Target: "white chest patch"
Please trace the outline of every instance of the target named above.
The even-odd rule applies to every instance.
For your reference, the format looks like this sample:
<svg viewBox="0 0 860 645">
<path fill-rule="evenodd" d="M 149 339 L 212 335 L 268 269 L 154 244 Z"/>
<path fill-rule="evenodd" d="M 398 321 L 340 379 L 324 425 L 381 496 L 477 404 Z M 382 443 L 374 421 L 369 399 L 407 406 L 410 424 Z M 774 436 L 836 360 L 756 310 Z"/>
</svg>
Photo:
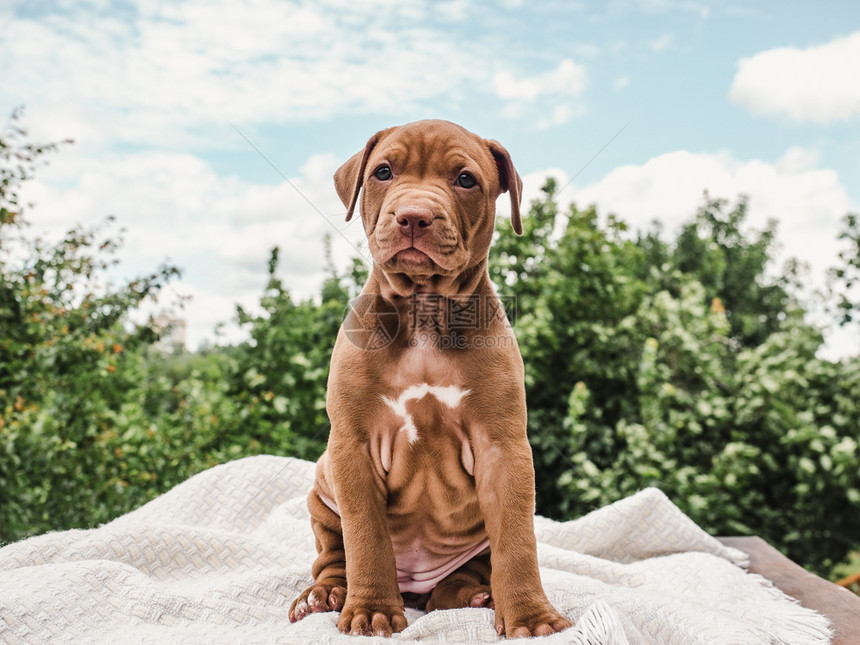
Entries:
<svg viewBox="0 0 860 645">
<path fill-rule="evenodd" d="M 407 433 L 409 443 L 414 443 L 418 438 L 418 431 L 413 418 L 406 408 L 407 402 L 411 400 L 419 400 L 429 394 L 433 396 L 440 402 L 452 409 L 459 405 L 463 397 L 469 394 L 470 390 L 463 390 L 454 385 L 444 386 L 433 386 L 425 383 L 418 385 L 411 386 L 404 390 L 396 400 L 387 396 L 382 397 L 383 401 L 399 416 L 404 419 L 404 424 L 399 430 Z"/>
</svg>

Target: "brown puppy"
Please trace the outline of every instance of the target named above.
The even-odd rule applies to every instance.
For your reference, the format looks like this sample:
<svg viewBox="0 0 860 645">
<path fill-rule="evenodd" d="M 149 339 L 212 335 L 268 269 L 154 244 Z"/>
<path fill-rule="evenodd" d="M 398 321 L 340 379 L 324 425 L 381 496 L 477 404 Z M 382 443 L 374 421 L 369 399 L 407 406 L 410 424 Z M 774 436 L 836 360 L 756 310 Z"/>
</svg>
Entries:
<svg viewBox="0 0 860 645">
<path fill-rule="evenodd" d="M 514 335 L 489 281 L 487 258 L 494 227 L 496 197 L 510 192 L 513 228 L 522 233 L 519 210 L 521 181 L 505 148 L 447 121 L 423 121 L 379 132 L 335 173 L 335 185 L 350 218 L 361 194 L 361 215 L 375 266 L 340 331 L 333 352 L 326 404 L 332 426 L 327 450 L 318 461 L 315 484 L 308 501 L 319 555 L 313 566 L 314 584 L 298 597 L 289 611 L 292 622 L 318 611 L 340 610 L 339 630 L 354 634 L 390 634 L 406 628 L 403 594 L 430 610 L 474 606 L 494 607 L 497 633 L 512 636 L 548 635 L 572 625 L 548 603 L 540 582 L 533 525 L 534 471 L 527 437 L 523 366 Z"/>
</svg>

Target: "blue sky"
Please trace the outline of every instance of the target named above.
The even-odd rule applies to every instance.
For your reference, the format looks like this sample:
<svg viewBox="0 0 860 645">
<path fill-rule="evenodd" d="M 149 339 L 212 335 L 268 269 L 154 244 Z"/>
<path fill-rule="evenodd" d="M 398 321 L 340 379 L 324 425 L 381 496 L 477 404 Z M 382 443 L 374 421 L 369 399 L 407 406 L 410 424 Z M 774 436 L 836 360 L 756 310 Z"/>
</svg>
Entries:
<svg viewBox="0 0 860 645">
<path fill-rule="evenodd" d="M 669 231 L 693 214 L 705 189 L 719 198 L 749 194 L 753 227 L 777 218 L 784 257 L 794 255 L 811 264 L 810 284 L 820 283 L 837 250 L 836 238 L 840 217 L 860 206 L 860 3 L 710 2 L 662 0 L 589 2 L 326 0 L 307 2 L 281 0 L 77 1 L 28 1 L 0 6 L 0 110 L 26 105 L 26 124 L 36 138 L 74 138 L 77 144 L 61 153 L 28 189 L 35 228 L 54 235 L 77 223 L 95 223 L 112 213 L 127 231 L 121 271 L 127 276 L 150 270 L 166 258 L 185 268 L 175 292 L 193 297 L 185 309 L 191 346 L 211 337 L 215 322 L 231 320 L 235 302 L 253 306 L 263 288 L 268 248 L 277 243 L 283 250 L 282 273 L 298 296 L 312 296 L 323 277 L 322 235 L 335 229 L 334 250 L 344 264 L 361 240 L 360 226 L 345 224 L 330 174 L 378 129 L 426 117 L 451 119 L 506 146 L 526 184 L 526 200 L 534 197 L 547 174 L 566 184 L 622 127 L 624 131 L 559 195 L 561 202 L 592 203 L 642 229 L 658 218 Z M 860 351 L 855 331 L 834 334 L 829 342 L 835 354 Z"/>
</svg>

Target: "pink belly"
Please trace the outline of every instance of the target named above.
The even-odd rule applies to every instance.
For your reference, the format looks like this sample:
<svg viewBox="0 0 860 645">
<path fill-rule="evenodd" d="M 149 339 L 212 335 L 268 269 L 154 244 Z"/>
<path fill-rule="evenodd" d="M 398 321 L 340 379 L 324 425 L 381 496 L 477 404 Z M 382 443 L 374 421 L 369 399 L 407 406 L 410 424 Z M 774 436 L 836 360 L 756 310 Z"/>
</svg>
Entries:
<svg viewBox="0 0 860 645">
<path fill-rule="evenodd" d="M 431 592 L 439 582 L 470 560 L 488 550 L 489 546 L 489 539 L 485 538 L 471 545 L 467 545 L 453 553 L 440 554 L 429 551 L 418 539 L 407 545 L 393 544 L 395 555 L 398 585 L 401 593 L 408 592 L 422 594 Z M 336 502 L 321 493 L 320 498 L 333 512 L 340 516 Z"/>
<path fill-rule="evenodd" d="M 396 562 L 398 584 L 401 592 L 409 592 L 421 594 L 430 592 L 445 578 L 474 557 L 481 554 L 489 548 L 489 540 L 485 538 L 457 553 L 439 554 L 428 551 L 419 541 L 407 546 L 394 546 Z"/>
</svg>

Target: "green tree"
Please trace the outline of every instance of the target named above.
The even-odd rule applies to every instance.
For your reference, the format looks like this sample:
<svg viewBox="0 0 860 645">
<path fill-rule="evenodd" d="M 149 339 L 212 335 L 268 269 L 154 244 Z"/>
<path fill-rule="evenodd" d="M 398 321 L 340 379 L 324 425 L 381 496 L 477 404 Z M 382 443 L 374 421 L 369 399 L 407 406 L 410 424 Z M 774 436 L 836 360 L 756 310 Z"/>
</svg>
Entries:
<svg viewBox="0 0 860 645">
<path fill-rule="evenodd" d="M 720 300 L 731 326 L 730 336 L 744 346 L 756 346 L 779 328 L 787 309 L 793 305 L 789 292 L 798 283 L 796 262 L 791 262 L 780 272 L 768 278 L 766 272 L 772 256 L 776 233 L 776 223 L 772 219 L 763 231 L 743 231 L 747 219 L 748 201 L 742 196 L 732 209 L 727 209 L 728 201 L 710 198 L 706 195 L 704 204 L 693 219 L 683 227 L 667 255 L 668 267 L 660 270 L 664 277 L 673 275 L 694 278 L 704 286 L 705 293 Z M 677 284 L 673 291 L 677 295 Z"/>
<path fill-rule="evenodd" d="M 131 383 L 123 369 L 127 358 L 158 337 L 150 324 L 131 324 L 128 314 L 157 293 L 179 271 L 167 265 L 153 273 L 111 289 L 101 279 L 114 260 L 119 241 L 100 229 L 72 229 L 56 244 L 26 237 L 24 211 L 19 190 L 46 154 L 59 146 L 30 144 L 16 114 L 0 139 L 0 487 L 4 498 L 0 510 L 0 541 L 60 526 L 76 525 L 81 506 L 90 507 L 93 517 L 104 517 L 116 506 L 122 474 L 105 445 L 111 439 L 110 411 L 120 404 Z"/>
<path fill-rule="evenodd" d="M 534 201 L 524 226 L 522 238 L 502 226 L 490 262 L 490 275 L 501 294 L 516 301 L 515 328 L 525 363 L 529 428 L 538 474 L 538 511 L 556 517 L 565 510 L 565 501 L 559 494 L 556 479 L 570 466 L 567 433 L 563 430 L 567 397 L 577 381 L 590 382 L 599 409 L 608 418 L 623 416 L 630 405 L 625 396 L 629 383 L 635 379 L 634 364 L 626 358 L 637 350 L 633 337 L 617 324 L 637 310 L 647 286 L 634 272 L 644 261 L 643 251 L 623 237 L 627 226 L 611 216 L 602 228 L 595 208 L 580 211 L 573 206 L 559 227 L 558 207 L 551 197 L 556 187 L 552 179 L 543 188 L 545 199 Z M 609 456 L 616 447 L 613 436 L 595 437 L 591 449 Z"/>
<path fill-rule="evenodd" d="M 324 401 L 330 351 L 347 303 L 367 271 L 358 260 L 344 276 L 331 269 L 318 300 L 295 301 L 277 276 L 279 252 L 272 251 L 267 282 L 257 314 L 237 309 L 238 320 L 249 339 L 234 346 L 216 347 L 194 353 L 165 354 L 155 343 L 161 330 L 150 321 L 134 325 L 129 314 L 154 297 L 179 270 L 166 265 L 150 275 L 111 288 L 106 278 L 121 246 L 110 218 L 103 227 L 70 230 L 58 243 L 48 243 L 28 236 L 19 197 L 20 189 L 55 145 L 29 144 L 16 116 L 0 140 L 0 397 L 0 543 L 48 530 L 93 526 L 127 512 L 207 467 L 261 452 L 316 458 L 324 449 L 328 427 Z"/>
<path fill-rule="evenodd" d="M 768 265 L 776 233 L 773 223 L 763 232 L 747 231 L 745 199 L 729 209 L 726 201 L 709 199 L 673 241 L 665 241 L 659 229 L 629 240 L 624 224 L 610 216 L 602 224 L 594 208 L 583 211 L 572 206 L 562 220 L 550 196 L 555 191 L 551 181 L 544 189 L 547 198 L 534 202 L 523 239 L 501 230 L 490 272 L 501 293 L 512 293 L 517 299 L 516 329 L 526 366 L 530 434 L 536 462 L 539 513 L 570 518 L 649 486 L 659 486 L 698 523 L 714 533 L 760 534 L 800 561 L 823 571 L 857 543 L 860 493 L 857 445 L 860 407 L 847 402 L 856 399 L 858 360 L 833 363 L 815 357 L 823 342 L 820 333 L 804 322 L 804 312 L 791 294 L 797 279 L 795 263 L 776 274 Z"/>
<path fill-rule="evenodd" d="M 268 281 L 260 303 L 260 312 L 252 314 L 238 307 L 238 319 L 249 335 L 249 340 L 240 344 L 234 351 L 237 367 L 230 380 L 229 395 L 244 403 L 248 415 L 240 431 L 265 445 L 267 451 L 298 456 L 315 460 L 324 451 L 328 436 L 329 423 L 325 408 L 325 396 L 331 353 L 349 299 L 356 294 L 355 280 L 361 278 L 362 265 L 357 260 L 353 266 L 352 277 L 338 274 L 332 262 L 330 240 L 326 238 L 325 245 L 329 268 L 328 276 L 322 285 L 320 299 L 296 302 L 276 274 L 279 261 L 279 248 L 273 249 L 268 265 Z"/>
<path fill-rule="evenodd" d="M 831 308 L 837 316 L 841 325 L 848 325 L 854 323 L 860 323 L 860 286 L 860 216 L 854 213 L 849 213 L 843 218 L 841 231 L 839 237 L 845 244 L 838 256 L 838 264 L 830 270 L 830 279 L 829 298 L 835 303 Z"/>
</svg>

